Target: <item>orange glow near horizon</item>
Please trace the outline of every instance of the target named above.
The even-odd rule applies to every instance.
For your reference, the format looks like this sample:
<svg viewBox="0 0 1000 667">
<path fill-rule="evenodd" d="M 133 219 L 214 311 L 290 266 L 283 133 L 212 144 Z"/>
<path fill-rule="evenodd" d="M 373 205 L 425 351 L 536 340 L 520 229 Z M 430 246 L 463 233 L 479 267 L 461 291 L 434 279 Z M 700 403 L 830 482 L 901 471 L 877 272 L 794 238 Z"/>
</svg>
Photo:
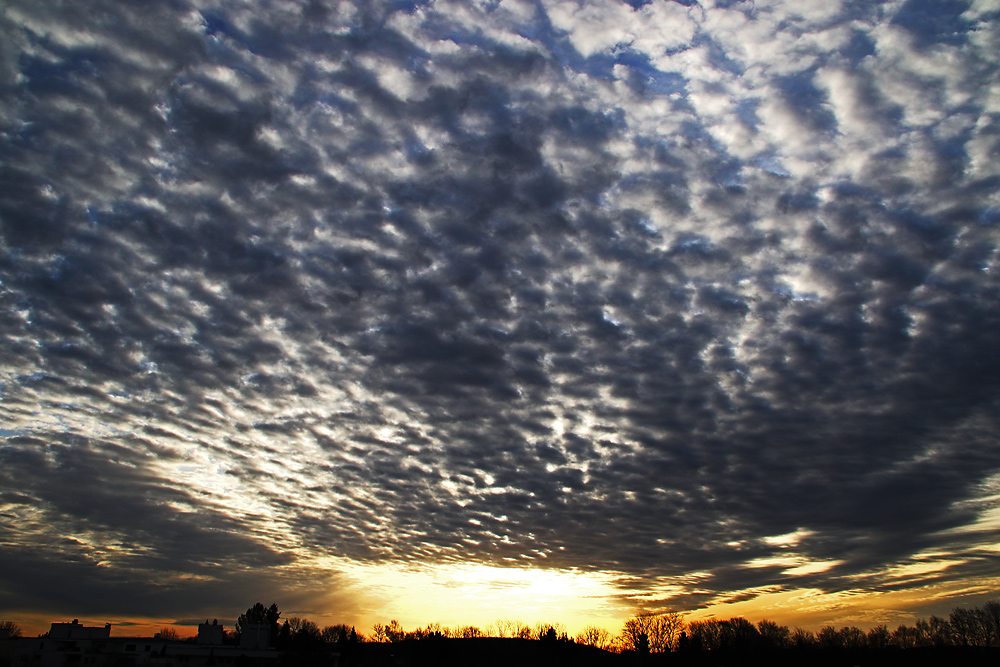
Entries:
<svg viewBox="0 0 1000 667">
<path fill-rule="evenodd" d="M 374 623 L 396 619 L 408 630 L 434 623 L 447 627 L 474 625 L 483 629 L 500 619 L 520 620 L 530 625 L 537 623 L 562 623 L 572 635 L 590 625 L 605 627 L 614 633 L 634 610 L 615 585 L 617 577 L 611 573 L 533 568 L 510 568 L 476 564 L 458 564 L 450 566 L 355 566 L 347 571 L 368 590 L 367 629 Z"/>
<path fill-rule="evenodd" d="M 561 624 L 572 637 L 588 626 L 598 626 L 618 635 L 624 620 L 646 608 L 669 609 L 671 599 L 682 600 L 684 587 L 666 583 L 649 590 L 624 589 L 622 576 L 616 573 L 464 564 L 426 566 L 404 565 L 374 565 L 340 562 L 337 568 L 353 582 L 352 609 L 342 608 L 335 611 L 297 611 L 276 600 L 283 618 L 298 616 L 314 621 L 321 627 L 341 623 L 353 626 L 363 635 L 370 635 L 373 624 L 396 620 L 408 631 L 434 624 L 453 628 L 472 625 L 486 631 L 498 620 L 518 620 L 530 626 L 540 623 Z M 799 627 L 815 631 L 826 625 L 869 628 L 883 623 L 891 628 L 934 614 L 943 615 L 972 596 L 985 597 L 1000 588 L 999 577 L 987 577 L 957 583 L 928 585 L 902 590 L 881 592 L 858 590 L 827 592 L 809 588 L 780 589 L 773 587 L 733 592 L 708 603 L 703 609 L 681 612 L 687 621 L 743 617 L 755 622 L 766 618 L 791 628 Z M 87 627 L 112 623 L 112 636 L 151 636 L 162 628 L 173 628 L 182 638 L 196 635 L 196 627 L 166 617 L 77 617 Z M 51 622 L 70 622 L 72 617 L 43 613 L 11 614 L 9 610 L 2 614 L 20 625 L 26 637 L 48 632 Z M 948 566 L 933 559 L 891 567 L 895 575 L 908 576 L 937 572 Z M 229 631 L 241 609 L 226 610 L 218 619 Z M 682 583 L 696 586 L 697 576 Z"/>
<path fill-rule="evenodd" d="M 149 637 L 165 628 L 174 629 L 180 638 L 194 637 L 197 633 L 196 627 L 177 623 L 175 619 L 137 618 L 110 617 L 106 618 L 88 617 L 66 617 L 55 614 L 33 612 L 19 615 L 15 618 L 9 618 L 21 626 L 23 637 L 33 637 L 49 632 L 52 623 L 64 623 L 79 620 L 81 625 L 89 627 L 101 627 L 108 623 L 112 625 L 111 632 L 112 637 L 124 637 L 128 636 Z"/>
</svg>

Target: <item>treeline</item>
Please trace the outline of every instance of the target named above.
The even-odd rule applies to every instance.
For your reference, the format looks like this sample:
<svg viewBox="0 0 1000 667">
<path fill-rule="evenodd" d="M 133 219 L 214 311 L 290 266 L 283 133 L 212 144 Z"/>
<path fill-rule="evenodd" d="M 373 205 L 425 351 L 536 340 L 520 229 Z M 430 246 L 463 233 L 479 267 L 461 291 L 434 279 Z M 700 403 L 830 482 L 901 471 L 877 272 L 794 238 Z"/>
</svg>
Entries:
<svg viewBox="0 0 1000 667">
<path fill-rule="evenodd" d="M 322 628 L 316 623 L 308 619 L 299 617 L 289 617 L 282 621 L 280 612 L 276 604 L 266 607 L 259 601 L 238 617 L 233 633 L 225 633 L 225 639 L 235 644 L 239 644 L 242 633 L 251 625 L 263 625 L 269 628 L 270 642 L 275 648 L 289 650 L 303 650 L 318 649 L 326 645 L 336 645 L 342 648 L 351 645 L 358 645 L 367 639 L 353 628 L 343 624 L 330 625 Z"/>
<path fill-rule="evenodd" d="M 637 615 L 626 620 L 617 635 L 601 627 L 589 626 L 571 637 L 562 623 L 541 623 L 530 625 L 517 620 L 502 619 L 484 627 L 469 625 L 446 627 L 436 623 L 406 631 L 397 620 L 375 624 L 368 637 L 342 624 L 321 628 L 310 620 L 293 617 L 286 620 L 278 631 L 279 642 L 367 643 L 395 643 L 454 638 L 509 638 L 582 644 L 615 653 L 649 654 L 679 652 L 799 649 L 835 650 L 911 649 L 923 647 L 1000 647 L 1000 601 L 989 601 L 979 607 L 953 609 L 947 618 L 935 616 L 891 629 L 883 624 L 865 630 L 852 626 L 841 627 L 827 626 L 815 632 L 800 628 L 791 628 L 766 619 L 754 623 L 742 617 L 688 621 L 677 612 Z"/>
<path fill-rule="evenodd" d="M 628 618 L 617 635 L 601 627 L 589 626 L 571 637 L 563 624 L 542 622 L 530 625 L 517 620 L 502 619 L 484 627 L 469 625 L 446 627 L 436 623 L 406 631 L 397 620 L 374 624 L 370 636 L 342 623 L 323 627 L 308 619 L 299 617 L 282 618 L 276 604 L 266 607 L 259 602 L 239 616 L 233 631 L 225 634 L 226 643 L 239 644 L 241 633 L 250 625 L 268 625 L 271 646 L 286 650 L 319 650 L 334 647 L 344 650 L 364 644 L 388 644 L 443 639 L 509 638 L 584 645 L 612 653 L 631 654 L 695 653 L 705 651 L 736 651 L 796 649 L 810 649 L 826 651 L 851 650 L 910 649 L 928 647 L 1000 647 L 1000 601 L 994 600 L 977 607 L 960 607 L 953 609 L 947 618 L 935 616 L 891 629 L 883 624 L 865 630 L 852 626 L 840 627 L 826 626 L 815 632 L 800 628 L 793 629 L 766 619 L 754 623 L 742 617 L 688 621 L 679 613 L 643 614 Z M 0 629 L 12 639 L 21 635 L 21 628 L 13 621 L 1 621 Z M 156 636 L 163 639 L 178 639 L 176 631 L 164 627 Z"/>
<path fill-rule="evenodd" d="M 755 624 L 743 618 L 693 621 L 686 625 L 686 632 L 680 632 L 673 641 L 658 650 L 782 649 L 787 648 L 833 650 L 884 649 L 906 649 L 953 646 L 972 647 L 1000 647 L 1000 602 L 990 601 L 978 608 L 955 608 L 947 618 L 935 616 L 918 620 L 911 626 L 902 624 L 893 629 L 881 624 L 866 630 L 852 626 L 839 627 L 826 626 L 815 632 L 799 628 L 791 629 L 768 620 L 762 620 Z"/>
<path fill-rule="evenodd" d="M 473 625 L 466 625 L 447 627 L 435 623 L 406 632 L 397 621 L 393 620 L 384 625 L 377 623 L 373 626 L 370 640 L 374 642 L 396 642 L 440 638 L 461 638 L 465 639 L 484 638 L 501 638 L 570 640 L 565 627 L 560 623 L 540 623 L 530 626 L 520 621 L 501 619 L 483 628 Z"/>
</svg>

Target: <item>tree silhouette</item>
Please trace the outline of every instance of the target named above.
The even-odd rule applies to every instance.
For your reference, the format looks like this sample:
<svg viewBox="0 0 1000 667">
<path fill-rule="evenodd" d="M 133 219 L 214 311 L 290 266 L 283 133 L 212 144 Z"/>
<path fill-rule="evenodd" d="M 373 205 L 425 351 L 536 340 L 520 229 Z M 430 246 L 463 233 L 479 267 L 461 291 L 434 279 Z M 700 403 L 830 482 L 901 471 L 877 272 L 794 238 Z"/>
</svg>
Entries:
<svg viewBox="0 0 1000 667">
<path fill-rule="evenodd" d="M 499 619 L 493 625 L 493 629 L 496 637 L 503 638 L 529 638 L 531 635 L 531 628 L 522 622 L 517 620 L 505 619 Z"/>
<path fill-rule="evenodd" d="M 605 650 L 611 650 L 614 644 L 614 639 L 607 629 L 594 626 L 586 626 L 576 637 L 576 643 L 593 646 Z"/>
<path fill-rule="evenodd" d="M 246 626 L 255 625 L 265 625 L 269 627 L 270 632 L 270 636 L 273 641 L 277 639 L 279 635 L 278 621 L 280 617 L 280 613 L 276 604 L 272 603 L 269 607 L 265 607 L 261 602 L 257 602 L 238 617 L 235 626 L 235 630 L 238 636 L 242 635 Z"/>
<path fill-rule="evenodd" d="M 348 627 L 344 624 L 338 624 L 324 627 L 321 632 L 321 637 L 324 642 L 331 643 L 346 643 L 349 633 Z"/>
<path fill-rule="evenodd" d="M 626 619 L 620 634 L 622 649 L 628 651 L 639 651 L 640 643 L 644 643 L 648 650 L 648 636 L 645 632 L 645 623 L 642 619 L 643 617 L 636 616 Z"/>
<path fill-rule="evenodd" d="M 788 626 L 782 626 L 774 622 L 767 619 L 763 619 L 757 623 L 757 629 L 763 647 L 772 649 L 783 648 L 788 645 L 790 632 Z"/>
<path fill-rule="evenodd" d="M 645 637 L 645 643 L 649 651 L 659 653 L 668 652 L 676 648 L 680 634 L 685 626 L 682 615 L 674 612 L 659 614 L 645 614 L 636 616 L 626 620 L 622 633 L 622 641 L 626 650 L 637 650 L 638 642 L 641 636 Z"/>
<path fill-rule="evenodd" d="M 689 633 L 693 642 L 700 648 L 708 650 L 714 650 L 721 647 L 722 627 L 722 621 L 711 619 L 691 622 L 688 627 Z"/>
<path fill-rule="evenodd" d="M 791 633 L 789 640 L 791 647 L 798 649 L 805 649 L 815 646 L 816 642 L 815 635 L 810 631 L 800 628 L 795 628 Z"/>
<path fill-rule="evenodd" d="M 954 608 L 950 614 L 949 619 L 953 634 L 956 644 L 965 646 L 974 644 L 976 619 L 970 610 L 962 608 Z"/>
<path fill-rule="evenodd" d="M 567 632 L 565 626 L 560 623 L 537 622 L 535 626 L 533 636 L 537 639 L 544 639 L 548 635 L 550 630 L 555 634 L 555 638 L 567 638 Z"/>
<path fill-rule="evenodd" d="M 932 615 L 929 620 L 931 645 L 939 647 L 953 644 L 952 631 L 950 624 L 948 620 L 937 616 Z"/>
<path fill-rule="evenodd" d="M 6 631 L 9 638 L 14 639 L 22 636 L 22 630 L 20 626 L 13 621 L 7 620 L 2 620 L 0 623 L 0 631 Z"/>
<path fill-rule="evenodd" d="M 435 622 L 408 632 L 395 620 L 373 627 L 376 642 L 406 642 L 394 647 L 365 646 L 354 629 L 342 624 L 322 628 L 306 618 L 289 617 L 276 632 L 280 616 L 276 603 L 268 607 L 258 602 L 241 614 L 236 624 L 237 632 L 255 632 L 260 626 L 270 630 L 278 666 L 319 667 L 337 658 L 344 667 L 381 666 L 385 657 L 400 660 L 425 656 L 413 664 L 452 664 L 441 659 L 466 651 L 495 653 L 522 656 L 540 655 L 557 665 L 563 656 L 598 656 L 602 660 L 615 660 L 589 647 L 626 653 L 618 662 L 586 662 L 580 664 L 637 666 L 665 662 L 654 655 L 679 650 L 678 664 L 727 664 L 736 656 L 752 656 L 754 652 L 767 652 L 762 658 L 747 657 L 747 664 L 819 664 L 831 664 L 820 652 L 830 652 L 836 660 L 851 658 L 867 664 L 996 664 L 975 662 L 977 656 L 994 659 L 1000 645 L 1000 601 L 990 601 L 979 607 L 955 608 L 947 618 L 932 616 L 891 630 L 880 624 L 865 632 L 854 626 L 824 626 L 817 634 L 798 628 L 789 633 L 789 628 L 766 619 L 754 623 L 742 617 L 685 622 L 679 613 L 637 615 L 626 620 L 618 638 L 601 627 L 588 626 L 577 635 L 575 647 L 561 624 L 539 623 L 533 629 L 517 621 L 497 621 L 485 631 L 472 625 L 443 628 Z M 20 627 L 10 621 L 2 621 L 0 627 L 14 637 L 21 635 Z M 155 635 L 161 639 L 176 638 L 176 631 L 166 627 Z M 511 641 L 515 637 L 543 640 L 541 644 Z M 471 641 L 446 643 L 448 638 L 464 638 Z M 714 656 L 698 653 L 703 650 L 721 652 Z M 785 657 L 777 655 L 778 650 L 787 652 Z"/>
<path fill-rule="evenodd" d="M 824 626 L 816 634 L 816 640 L 820 648 L 827 651 L 832 651 L 842 648 L 841 637 L 837 629 L 833 626 Z"/>
<path fill-rule="evenodd" d="M 419 628 L 405 633 L 405 639 L 410 640 L 445 639 L 445 630 L 437 623 L 431 623 L 423 628 Z"/>
<path fill-rule="evenodd" d="M 179 640 L 179 634 L 174 628 L 164 627 L 158 630 L 154 635 L 154 638 L 169 641 L 175 641 Z"/>
<path fill-rule="evenodd" d="M 720 643 L 722 648 L 741 650 L 748 650 L 758 647 L 760 636 L 758 630 L 749 620 L 741 617 L 735 617 L 721 622 Z"/>
<path fill-rule="evenodd" d="M 383 643 L 387 642 L 394 643 L 402 641 L 405 637 L 405 633 L 401 625 L 397 620 L 393 619 L 389 623 L 384 625 L 379 623 L 373 624 L 373 638 L 375 642 Z"/>
<path fill-rule="evenodd" d="M 838 632 L 841 644 L 844 648 L 851 649 L 861 649 L 867 647 L 867 642 L 866 633 L 862 630 L 856 627 L 850 626 L 841 628 Z"/>
<path fill-rule="evenodd" d="M 289 629 L 290 639 L 293 644 L 298 646 L 315 645 L 322 643 L 323 639 L 321 631 L 317 624 L 310 620 L 297 617 L 291 617 L 285 622 Z"/>
<path fill-rule="evenodd" d="M 482 630 L 476 626 L 472 625 L 459 627 L 456 631 L 456 636 L 468 639 L 476 638 L 485 636 Z"/>
<path fill-rule="evenodd" d="M 986 645 L 990 646 L 991 644 L 1000 645 L 1000 600 L 987 601 L 979 610 L 979 614 L 986 634 Z"/>
<path fill-rule="evenodd" d="M 669 612 L 647 617 L 646 633 L 649 639 L 650 650 L 657 653 L 670 652 L 676 648 L 680 633 L 686 625 L 680 613 Z"/>
<path fill-rule="evenodd" d="M 386 627 L 386 636 L 389 642 L 396 643 L 402 641 L 405 637 L 405 633 L 401 625 L 397 620 L 393 619 Z"/>
<path fill-rule="evenodd" d="M 270 607 L 265 608 L 261 602 L 257 602 L 240 615 L 236 622 L 236 628 L 239 632 L 246 624 L 272 624 L 276 625 L 280 617 L 280 613 L 276 604 L 272 603 Z"/>
<path fill-rule="evenodd" d="M 891 637 L 886 625 L 877 625 L 869 630 L 866 636 L 866 643 L 869 648 L 878 649 L 885 649 L 891 645 Z"/>
</svg>

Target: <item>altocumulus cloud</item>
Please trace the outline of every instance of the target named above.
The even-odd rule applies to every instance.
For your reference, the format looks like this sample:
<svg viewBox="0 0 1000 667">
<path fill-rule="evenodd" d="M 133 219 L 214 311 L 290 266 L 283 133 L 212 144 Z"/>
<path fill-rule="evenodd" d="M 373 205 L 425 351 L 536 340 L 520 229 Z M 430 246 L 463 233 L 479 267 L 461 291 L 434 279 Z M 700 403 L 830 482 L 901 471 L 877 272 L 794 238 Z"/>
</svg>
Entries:
<svg viewBox="0 0 1000 667">
<path fill-rule="evenodd" d="M 242 607 L 264 575 L 292 604 L 316 605 L 317 582 L 341 596 L 335 562 L 463 562 L 605 571 L 618 575 L 623 595 L 648 608 L 688 608 L 780 590 L 888 591 L 970 581 L 995 574 L 1000 402 L 1000 9 L 990 0 L 528 1 L 66 3 L 12 0 L 0 17 L 0 324 L 3 334 L 0 400 L 0 607 L 136 614 Z"/>
</svg>

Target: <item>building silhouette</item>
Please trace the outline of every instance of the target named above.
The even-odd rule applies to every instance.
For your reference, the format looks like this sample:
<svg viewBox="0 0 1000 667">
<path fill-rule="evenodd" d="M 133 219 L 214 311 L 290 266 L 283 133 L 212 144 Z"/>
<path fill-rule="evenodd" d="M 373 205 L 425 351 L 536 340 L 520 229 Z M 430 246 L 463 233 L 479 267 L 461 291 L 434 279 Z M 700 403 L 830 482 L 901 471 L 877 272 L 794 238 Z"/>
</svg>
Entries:
<svg viewBox="0 0 1000 667">
<path fill-rule="evenodd" d="M 75 619 L 71 622 L 53 622 L 47 635 L 16 640 L 17 646 L 8 662 L 13 667 L 42 667 L 99 666 L 112 665 L 116 667 L 172 667 L 179 664 L 189 667 L 236 665 L 268 666 L 277 664 L 283 654 L 271 646 L 270 628 L 264 624 L 260 629 L 250 623 L 241 635 L 239 645 L 227 642 L 224 626 L 215 621 L 198 624 L 198 635 L 193 639 L 181 640 L 133 636 L 113 637 L 111 624 L 100 626 L 84 626 Z M 327 664 L 335 666 L 339 657 L 332 653 Z"/>
</svg>

